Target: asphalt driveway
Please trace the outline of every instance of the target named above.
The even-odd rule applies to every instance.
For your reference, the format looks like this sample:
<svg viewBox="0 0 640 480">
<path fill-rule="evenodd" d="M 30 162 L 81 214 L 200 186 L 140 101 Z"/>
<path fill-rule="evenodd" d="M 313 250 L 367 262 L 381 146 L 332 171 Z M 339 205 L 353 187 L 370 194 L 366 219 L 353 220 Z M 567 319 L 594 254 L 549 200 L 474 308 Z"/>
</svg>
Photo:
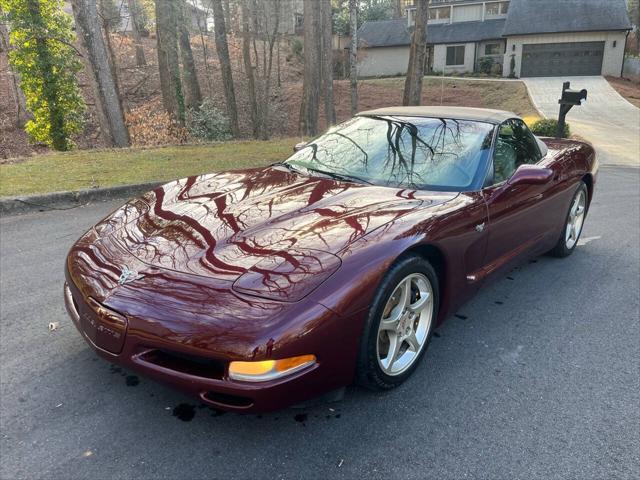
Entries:
<svg viewBox="0 0 640 480">
<path fill-rule="evenodd" d="M 561 95 L 563 81 L 570 81 L 573 89 L 588 89 L 587 102 L 572 109 L 567 116 L 567 121 L 575 133 L 596 145 L 597 152 L 601 163 L 611 165 L 640 166 L 640 110 L 620 96 L 603 77 L 547 77 L 542 78 L 526 78 L 520 79 L 525 83 L 536 106 L 548 118 L 557 118 L 559 109 L 558 100 Z"/>
<path fill-rule="evenodd" d="M 64 211 L 0 218 L 0 479 L 97 479 L 199 479 L 396 478 L 585 479 L 640 478 L 640 328 L 639 323 L 640 259 L 640 169 L 604 167 L 580 247 L 571 258 L 561 260 L 543 257 L 516 270 L 483 291 L 439 328 L 422 363 L 408 382 L 393 392 L 377 394 L 350 388 L 342 402 L 257 416 L 221 415 L 169 389 L 98 359 L 82 340 L 65 313 L 62 300 L 63 260 L 68 248 L 81 232 L 115 207 L 117 203 L 102 203 Z M 59 322 L 59 329 L 49 332 L 48 322 Z"/>
</svg>

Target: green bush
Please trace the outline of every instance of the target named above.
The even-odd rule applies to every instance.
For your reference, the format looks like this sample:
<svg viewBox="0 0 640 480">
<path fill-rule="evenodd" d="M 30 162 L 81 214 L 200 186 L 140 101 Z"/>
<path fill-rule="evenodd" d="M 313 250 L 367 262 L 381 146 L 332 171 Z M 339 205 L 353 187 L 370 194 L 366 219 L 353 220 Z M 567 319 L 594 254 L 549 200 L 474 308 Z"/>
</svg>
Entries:
<svg viewBox="0 0 640 480">
<path fill-rule="evenodd" d="M 229 123 L 227 117 L 219 110 L 215 107 L 210 99 L 205 99 L 199 109 L 193 109 L 188 112 L 187 119 L 187 128 L 190 134 L 195 138 L 203 140 L 216 141 L 223 141 L 231 138 L 231 133 Z"/>
<path fill-rule="evenodd" d="M 479 70 L 481 73 L 490 74 L 492 66 L 494 65 L 494 62 L 492 58 L 488 57 L 481 57 L 478 62 L 478 66 Z"/>
<path fill-rule="evenodd" d="M 558 121 L 555 119 L 544 119 L 536 121 L 531 127 L 531 130 L 534 134 L 539 136 L 554 137 L 555 138 L 558 126 Z M 564 134 L 563 136 L 566 138 L 570 137 L 570 129 L 569 124 L 565 123 Z"/>
<path fill-rule="evenodd" d="M 303 44 L 299 39 L 295 38 L 294 38 L 291 43 L 291 52 L 301 63 L 303 60 Z"/>
</svg>

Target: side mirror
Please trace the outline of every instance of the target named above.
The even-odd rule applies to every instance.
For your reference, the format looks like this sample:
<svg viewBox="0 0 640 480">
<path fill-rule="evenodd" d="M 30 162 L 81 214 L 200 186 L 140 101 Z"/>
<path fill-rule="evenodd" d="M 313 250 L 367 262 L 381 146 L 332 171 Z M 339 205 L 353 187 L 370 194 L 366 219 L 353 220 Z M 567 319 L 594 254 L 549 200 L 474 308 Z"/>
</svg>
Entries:
<svg viewBox="0 0 640 480">
<path fill-rule="evenodd" d="M 296 152 L 300 151 L 301 150 L 308 145 L 307 144 L 306 142 L 299 142 L 301 143 L 297 143 L 293 148 L 293 151 Z"/>
<path fill-rule="evenodd" d="M 548 168 L 542 167 L 538 165 L 523 164 L 517 169 L 508 181 L 508 185 L 540 185 L 548 183 L 553 178 L 553 171 Z"/>
</svg>

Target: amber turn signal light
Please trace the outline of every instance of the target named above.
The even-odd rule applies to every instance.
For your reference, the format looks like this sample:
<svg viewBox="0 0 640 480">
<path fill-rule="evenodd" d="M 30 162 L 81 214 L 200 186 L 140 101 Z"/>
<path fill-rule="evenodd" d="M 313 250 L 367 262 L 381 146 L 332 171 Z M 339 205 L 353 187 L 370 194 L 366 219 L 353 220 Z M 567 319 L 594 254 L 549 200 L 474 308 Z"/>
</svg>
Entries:
<svg viewBox="0 0 640 480">
<path fill-rule="evenodd" d="M 316 359 L 315 355 L 303 355 L 277 360 L 267 360 L 252 362 L 238 361 L 234 361 L 229 364 L 229 378 L 242 381 L 257 382 L 273 380 L 294 373 L 310 366 L 316 363 Z"/>
</svg>

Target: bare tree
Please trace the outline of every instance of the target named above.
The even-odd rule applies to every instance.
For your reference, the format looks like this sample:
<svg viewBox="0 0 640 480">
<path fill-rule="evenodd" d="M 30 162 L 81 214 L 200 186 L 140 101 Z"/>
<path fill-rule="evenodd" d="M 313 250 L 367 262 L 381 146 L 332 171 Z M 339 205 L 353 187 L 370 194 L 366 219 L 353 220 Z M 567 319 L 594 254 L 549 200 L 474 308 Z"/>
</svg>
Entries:
<svg viewBox="0 0 640 480">
<path fill-rule="evenodd" d="M 422 83 L 426 67 L 427 51 L 428 0 L 416 0 L 417 6 L 415 24 L 413 30 L 408 67 L 405 83 L 403 101 L 403 105 L 420 105 L 422 90 Z"/>
<path fill-rule="evenodd" d="M 333 49 L 332 26 L 332 11 L 331 0 L 321 0 L 320 7 L 321 18 L 322 48 L 321 53 L 322 57 L 321 61 L 324 99 L 325 115 L 327 127 L 336 123 L 336 117 L 333 96 Z"/>
<path fill-rule="evenodd" d="M 320 90 L 320 34 L 319 22 L 320 12 L 319 10 L 320 4 L 317 0 L 304 0 L 304 61 L 303 94 L 300 113 L 300 127 L 302 135 L 315 136 L 318 131 L 318 113 Z"/>
<path fill-rule="evenodd" d="M 26 122 L 29 120 L 30 116 L 26 106 L 26 101 L 24 93 L 20 87 L 20 80 L 18 74 L 12 71 L 10 65 L 7 66 L 7 75 L 10 80 L 10 90 L 16 109 L 16 120 L 15 124 L 17 128 L 23 128 Z M 0 53 L 8 55 L 11 48 L 10 46 L 8 30 L 5 23 L 0 22 Z M 0 18 L 2 15 L 2 10 L 0 10 Z"/>
<path fill-rule="evenodd" d="M 155 0 L 156 22 L 156 33 L 160 82 L 164 108 L 170 115 L 180 123 L 184 125 L 185 117 L 185 109 L 180 72 L 178 49 L 178 29 L 177 20 L 178 14 L 177 10 L 178 6 L 174 0 Z"/>
<path fill-rule="evenodd" d="M 247 79 L 248 94 L 250 106 L 250 110 L 252 125 L 253 136 L 257 138 L 259 135 L 259 125 L 257 99 L 256 93 L 254 69 L 251 58 L 251 43 L 250 16 L 248 2 L 251 0 L 241 0 L 242 34 L 243 41 L 242 46 L 243 57 L 245 72 Z"/>
<path fill-rule="evenodd" d="M 265 50 L 263 53 L 263 67 L 261 83 L 262 87 L 259 110 L 261 114 L 260 123 L 261 132 L 260 133 L 260 138 L 266 141 L 269 137 L 269 119 L 271 88 L 271 81 L 273 60 L 274 46 L 278 37 L 280 14 L 281 0 L 274 0 L 271 6 L 273 9 L 266 9 L 264 32 L 265 30 L 265 40 L 263 43 Z"/>
<path fill-rule="evenodd" d="M 122 91 L 120 83 L 117 62 L 117 57 L 114 50 L 110 33 L 121 21 L 120 11 L 116 10 L 110 9 L 106 2 L 112 0 L 97 0 L 97 5 L 99 16 L 101 20 L 102 33 L 108 55 L 108 61 L 118 93 Z M 118 95 L 118 101 L 123 112 L 126 111 L 123 95 Z M 111 3 L 111 7 L 115 6 Z"/>
<path fill-rule="evenodd" d="M 395 0 L 394 5 L 394 18 L 399 18 L 403 17 L 402 4 L 402 0 Z"/>
<path fill-rule="evenodd" d="M 138 0 L 128 0 L 128 5 L 130 26 L 135 45 L 136 65 L 139 67 L 146 65 L 146 58 L 145 58 L 141 35 L 139 28 L 140 23 L 140 13 Z"/>
<path fill-rule="evenodd" d="M 225 97 L 227 108 L 227 114 L 233 136 L 237 137 L 239 134 L 239 130 L 237 114 L 237 109 L 231 64 L 228 46 L 225 17 L 222 0 L 212 0 L 214 23 L 216 48 L 221 68 L 222 78 Z"/>
<path fill-rule="evenodd" d="M 184 90 L 184 98 L 185 108 L 192 109 L 198 109 L 202 103 L 202 96 L 191 46 L 190 23 L 191 18 L 189 8 L 185 0 L 179 0 L 177 7 L 178 19 L 178 39 L 180 50 L 180 55 L 182 62 L 182 78 Z"/>
<path fill-rule="evenodd" d="M 80 31 L 83 45 L 86 52 L 85 58 L 92 76 L 97 108 L 101 127 L 101 132 L 105 142 L 108 146 L 123 147 L 129 146 L 130 142 L 127 128 L 125 123 L 123 110 L 107 49 L 103 36 L 97 9 L 96 0 L 73 0 L 72 4 L 76 25 Z"/>
<path fill-rule="evenodd" d="M 351 103 L 351 114 L 352 116 L 356 114 L 358 109 L 357 75 L 357 53 L 358 45 L 357 26 L 358 22 L 357 18 L 358 12 L 358 0 L 349 0 L 350 35 L 351 35 L 349 60 L 350 64 L 350 81 Z"/>
</svg>

